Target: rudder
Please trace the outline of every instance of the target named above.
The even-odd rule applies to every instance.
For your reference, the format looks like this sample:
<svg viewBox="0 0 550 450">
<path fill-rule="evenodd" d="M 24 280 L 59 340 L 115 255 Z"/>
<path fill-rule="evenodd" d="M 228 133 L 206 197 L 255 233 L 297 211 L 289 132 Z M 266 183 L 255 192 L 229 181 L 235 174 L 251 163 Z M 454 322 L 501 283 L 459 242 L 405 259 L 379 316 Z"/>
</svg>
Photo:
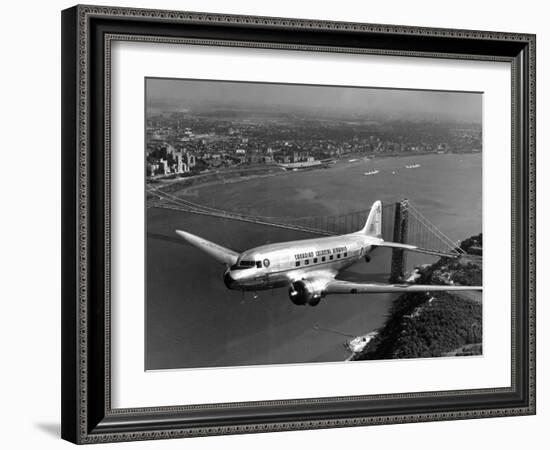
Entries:
<svg viewBox="0 0 550 450">
<path fill-rule="evenodd" d="M 382 204 L 380 200 L 374 202 L 372 206 L 366 222 L 361 232 L 369 236 L 378 237 L 378 238 L 382 237 Z"/>
</svg>

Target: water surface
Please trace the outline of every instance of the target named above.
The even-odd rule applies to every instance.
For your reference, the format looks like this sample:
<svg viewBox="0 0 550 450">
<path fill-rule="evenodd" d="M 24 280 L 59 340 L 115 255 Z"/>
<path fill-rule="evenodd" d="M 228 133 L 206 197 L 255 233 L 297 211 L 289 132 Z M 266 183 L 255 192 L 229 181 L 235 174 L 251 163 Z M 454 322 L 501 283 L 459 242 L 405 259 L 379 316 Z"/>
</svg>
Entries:
<svg viewBox="0 0 550 450">
<path fill-rule="evenodd" d="M 267 243 L 313 237 L 305 233 L 150 207 L 147 211 L 147 250 L 146 369 L 213 367 L 241 365 L 342 361 L 348 356 L 343 344 L 349 335 L 365 334 L 383 325 L 392 299 L 392 295 L 337 295 L 324 298 L 317 307 L 297 307 L 289 301 L 286 289 L 259 292 L 259 298 L 253 301 L 253 295 L 227 290 L 222 281 L 223 267 L 198 250 L 177 239 L 160 239 L 158 235 L 176 237 L 174 229 L 185 230 L 239 251 Z M 295 172 L 232 183 L 194 187 L 185 194 L 200 203 L 235 211 L 274 217 L 296 217 L 340 214 L 367 209 L 374 201 L 393 202 L 406 197 L 443 232 L 454 240 L 481 232 L 481 154 L 382 158 L 352 163 L 340 162 L 329 169 Z M 360 262 L 343 274 L 343 278 L 381 281 L 388 276 L 391 255 L 389 250 L 379 249 L 370 263 Z M 431 260 L 426 256 L 408 255 L 408 266 Z M 363 172 L 379 169 L 379 174 L 365 178 Z M 419 169 L 405 169 L 405 165 L 420 163 Z"/>
</svg>

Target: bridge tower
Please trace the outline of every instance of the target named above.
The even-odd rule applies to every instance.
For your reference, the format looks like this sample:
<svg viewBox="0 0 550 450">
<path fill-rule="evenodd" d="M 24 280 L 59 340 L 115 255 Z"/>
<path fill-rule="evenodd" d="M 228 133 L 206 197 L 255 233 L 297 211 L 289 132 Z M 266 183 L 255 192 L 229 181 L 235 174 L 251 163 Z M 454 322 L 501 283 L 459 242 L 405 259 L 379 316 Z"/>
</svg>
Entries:
<svg viewBox="0 0 550 450">
<path fill-rule="evenodd" d="M 400 243 L 407 243 L 409 215 L 409 203 L 407 199 L 403 199 L 403 200 L 395 204 L 395 212 L 393 232 L 393 241 Z M 389 281 L 391 283 L 395 283 L 403 281 L 405 272 L 406 254 L 403 249 L 392 248 L 391 271 Z"/>
</svg>

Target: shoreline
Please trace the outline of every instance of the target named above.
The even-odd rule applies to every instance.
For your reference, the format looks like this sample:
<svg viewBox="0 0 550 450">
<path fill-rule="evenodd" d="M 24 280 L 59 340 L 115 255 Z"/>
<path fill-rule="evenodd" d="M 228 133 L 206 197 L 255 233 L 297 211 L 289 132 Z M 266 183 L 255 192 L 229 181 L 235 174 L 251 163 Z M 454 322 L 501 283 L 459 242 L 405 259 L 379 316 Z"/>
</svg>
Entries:
<svg viewBox="0 0 550 450">
<path fill-rule="evenodd" d="M 440 357 L 482 355 L 482 329 L 483 323 L 481 313 L 483 307 L 482 294 L 478 292 L 450 292 L 403 293 L 395 299 L 386 321 L 382 327 L 367 335 L 359 336 L 347 342 L 352 342 L 371 335 L 357 351 L 350 350 L 350 355 L 345 361 Z M 419 277 L 413 284 L 453 284 L 474 285 L 481 284 L 482 274 L 482 257 L 468 253 L 472 247 L 471 241 L 477 240 L 481 245 L 482 233 L 463 240 L 460 245 L 466 253 L 454 262 L 444 257 L 429 265 L 415 267 Z M 446 321 L 456 323 L 460 319 L 463 327 L 449 328 L 441 326 Z M 427 332 L 428 324 L 440 332 L 434 335 Z M 468 329 L 467 335 L 463 334 L 463 329 Z"/>
<path fill-rule="evenodd" d="M 213 171 L 187 177 L 183 177 L 165 178 L 153 180 L 146 180 L 146 190 L 153 192 L 158 189 L 161 189 L 172 194 L 176 193 L 185 196 L 190 196 L 197 197 L 192 192 L 196 189 L 223 184 L 229 184 L 242 182 L 257 179 L 286 174 L 316 171 L 323 170 L 330 170 L 333 166 L 350 165 L 356 164 L 358 161 L 349 162 L 349 158 L 358 158 L 362 161 L 369 160 L 373 160 L 378 161 L 387 158 L 394 158 L 423 156 L 468 155 L 482 154 L 480 152 L 449 152 L 441 154 L 433 152 L 420 152 L 413 154 L 406 152 L 390 153 L 382 155 L 358 153 L 350 153 L 336 160 L 332 166 L 328 166 L 313 167 L 296 171 L 287 170 L 277 164 L 261 165 L 251 167 L 231 168 Z M 253 172 L 250 174 L 242 174 L 247 172 Z"/>
</svg>

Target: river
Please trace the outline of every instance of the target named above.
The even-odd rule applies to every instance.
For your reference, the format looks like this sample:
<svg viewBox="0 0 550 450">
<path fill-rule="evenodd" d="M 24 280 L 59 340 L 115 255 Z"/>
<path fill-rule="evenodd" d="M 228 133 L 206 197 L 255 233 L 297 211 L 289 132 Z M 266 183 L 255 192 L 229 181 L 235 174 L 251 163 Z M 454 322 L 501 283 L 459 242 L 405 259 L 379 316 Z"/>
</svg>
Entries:
<svg viewBox="0 0 550 450">
<path fill-rule="evenodd" d="M 348 355 L 343 344 L 348 337 L 367 333 L 383 325 L 393 297 L 389 295 L 343 295 L 325 297 L 317 307 L 297 307 L 290 302 L 286 289 L 259 292 L 256 300 L 252 294 L 226 290 L 222 281 L 223 267 L 198 250 L 177 239 L 158 239 L 157 235 L 174 236 L 174 229 L 185 230 L 239 251 L 263 244 L 312 237 L 304 233 L 206 216 L 149 207 L 147 211 L 147 237 L 146 369 L 217 367 L 243 365 L 343 361 Z M 368 208 L 374 201 L 393 202 L 406 197 L 445 234 L 454 239 L 462 239 L 481 231 L 482 154 L 446 154 L 371 159 L 354 162 L 344 160 L 329 168 L 249 179 L 240 182 L 191 187 L 185 193 L 191 201 L 243 213 L 277 217 L 295 217 L 342 214 Z M 342 278 L 385 281 L 390 268 L 390 250 L 378 249 L 370 263 L 360 262 L 343 274 Z M 408 256 L 408 266 L 431 261 L 427 256 Z M 366 177 L 363 173 L 377 168 L 381 173 Z M 420 164 L 417 169 L 405 169 L 405 165 Z"/>
</svg>

